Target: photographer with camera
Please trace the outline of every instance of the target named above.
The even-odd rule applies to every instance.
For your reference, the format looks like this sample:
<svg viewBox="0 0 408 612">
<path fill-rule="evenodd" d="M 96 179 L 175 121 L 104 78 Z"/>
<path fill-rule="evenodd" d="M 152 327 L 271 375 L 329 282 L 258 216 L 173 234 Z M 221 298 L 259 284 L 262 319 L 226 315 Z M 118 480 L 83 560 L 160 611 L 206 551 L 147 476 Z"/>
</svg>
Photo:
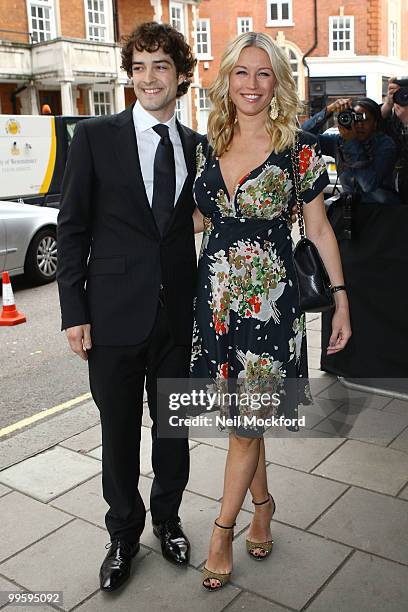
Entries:
<svg viewBox="0 0 408 612">
<path fill-rule="evenodd" d="M 398 78 L 389 78 L 387 96 L 381 108 L 381 112 L 383 121 L 383 130 L 395 141 L 397 148 L 397 160 L 394 172 L 394 186 L 400 195 L 401 199 L 404 204 L 408 204 L 408 77 Z"/>
<path fill-rule="evenodd" d="M 399 199 L 395 192 L 392 177 L 397 155 L 396 145 L 390 137 L 379 131 L 379 125 L 381 118 L 381 108 L 373 99 L 365 98 L 354 101 L 348 98 L 337 100 L 302 124 L 302 129 L 310 132 L 318 136 L 320 146 L 323 154 L 333 157 L 336 162 L 338 178 L 345 194 L 352 194 L 354 201 L 365 203 L 398 203 Z M 339 133 L 319 133 L 326 122 L 336 112 Z"/>
</svg>

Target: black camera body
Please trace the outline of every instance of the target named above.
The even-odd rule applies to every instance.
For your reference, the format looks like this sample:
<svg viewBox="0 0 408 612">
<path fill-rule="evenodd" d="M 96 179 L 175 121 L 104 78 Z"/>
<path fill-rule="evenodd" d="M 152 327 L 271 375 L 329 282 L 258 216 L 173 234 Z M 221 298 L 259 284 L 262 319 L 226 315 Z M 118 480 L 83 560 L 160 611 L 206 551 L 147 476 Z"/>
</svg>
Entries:
<svg viewBox="0 0 408 612">
<path fill-rule="evenodd" d="M 359 122 L 366 120 L 366 114 L 357 112 L 351 109 L 347 109 L 347 110 L 339 112 L 337 118 L 338 124 L 347 129 L 351 129 L 353 122 Z"/>
<path fill-rule="evenodd" d="M 408 106 L 408 76 L 406 77 L 402 77 L 394 80 L 394 82 L 400 86 L 400 89 L 394 93 L 393 98 L 393 102 L 401 106 Z"/>
</svg>

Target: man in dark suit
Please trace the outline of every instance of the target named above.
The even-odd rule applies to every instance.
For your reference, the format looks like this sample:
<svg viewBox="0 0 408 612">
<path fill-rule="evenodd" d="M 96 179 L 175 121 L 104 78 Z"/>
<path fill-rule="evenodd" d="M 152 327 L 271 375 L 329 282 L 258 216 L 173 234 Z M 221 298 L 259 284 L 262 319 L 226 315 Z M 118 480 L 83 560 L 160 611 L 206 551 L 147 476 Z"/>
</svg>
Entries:
<svg viewBox="0 0 408 612">
<path fill-rule="evenodd" d="M 192 310 L 196 265 L 192 214 L 194 210 L 192 188 L 195 175 L 195 149 L 200 136 L 179 123 L 175 117 L 176 98 L 186 93 L 191 82 L 195 61 L 182 35 L 168 25 L 148 23 L 139 26 L 127 39 L 122 51 L 122 66 L 133 79 L 137 103 L 120 114 L 79 122 L 71 146 L 64 178 L 58 225 L 58 281 L 63 325 L 72 351 L 88 361 L 91 391 L 100 412 L 103 448 L 102 471 L 104 497 L 110 507 L 105 517 L 112 544 L 100 570 L 101 589 L 112 592 L 129 577 L 131 560 L 139 548 L 139 539 L 145 524 L 145 506 L 138 490 L 140 438 L 145 383 L 152 422 L 152 462 L 154 473 L 150 504 L 154 533 L 161 541 L 163 556 L 180 565 L 187 565 L 189 558 L 189 542 L 182 530 L 178 512 L 189 473 L 188 437 L 164 438 L 157 435 L 157 401 L 156 382 L 158 378 L 183 378 L 188 376 L 192 329 Z"/>
</svg>

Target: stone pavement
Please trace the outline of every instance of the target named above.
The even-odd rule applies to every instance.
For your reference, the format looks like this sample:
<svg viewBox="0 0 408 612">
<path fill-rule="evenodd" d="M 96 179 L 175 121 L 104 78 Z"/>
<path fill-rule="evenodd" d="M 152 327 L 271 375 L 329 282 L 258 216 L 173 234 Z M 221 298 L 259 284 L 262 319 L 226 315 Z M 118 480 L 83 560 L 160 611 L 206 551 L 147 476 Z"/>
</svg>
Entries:
<svg viewBox="0 0 408 612">
<path fill-rule="evenodd" d="M 21 606 L 16 610 L 134 611 L 176 611 L 281 612 L 288 610 L 351 612 L 362 611 L 401 612 L 408 609 L 408 403 L 385 396 L 349 391 L 333 377 L 319 371 L 320 317 L 308 316 L 310 365 L 315 405 L 306 409 L 308 435 L 290 434 L 266 439 L 267 473 L 277 507 L 272 524 L 275 545 L 270 560 L 257 564 L 245 552 L 245 531 L 251 519 L 252 508 L 248 496 L 237 521 L 232 582 L 218 593 L 207 593 L 201 586 L 200 569 L 205 562 L 212 523 L 219 513 L 227 438 L 191 440 L 191 473 L 181 512 L 184 527 L 192 542 L 191 566 L 183 570 L 164 561 L 150 527 L 149 515 L 142 539 L 142 547 L 132 566 L 132 578 L 121 591 L 107 596 L 98 589 L 98 573 L 108 540 L 104 525 L 105 503 L 101 495 L 101 443 L 97 409 L 90 401 L 0 442 L 0 517 L 0 591 L 63 591 L 62 606 Z M 146 413 L 143 423 L 140 488 L 148 509 L 152 470 L 150 460 L 150 422 Z M 3 598 L 0 608 L 12 609 Z"/>
</svg>

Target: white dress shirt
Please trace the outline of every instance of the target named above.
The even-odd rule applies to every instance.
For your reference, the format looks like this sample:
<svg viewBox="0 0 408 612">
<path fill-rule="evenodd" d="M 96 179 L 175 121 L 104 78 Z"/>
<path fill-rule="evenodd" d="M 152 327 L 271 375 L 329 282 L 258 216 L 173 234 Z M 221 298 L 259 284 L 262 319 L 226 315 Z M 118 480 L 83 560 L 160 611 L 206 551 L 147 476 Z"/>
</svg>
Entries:
<svg viewBox="0 0 408 612">
<path fill-rule="evenodd" d="M 142 106 L 137 100 L 133 109 L 133 120 L 135 128 L 141 170 L 146 192 L 150 206 L 152 206 L 154 174 L 154 160 L 157 147 L 160 141 L 160 137 L 152 128 L 160 122 L 147 111 Z M 176 123 L 175 114 L 171 119 L 165 123 L 169 128 L 169 137 L 173 145 L 175 162 L 176 180 L 175 205 L 180 194 L 187 175 L 187 170 L 181 140 Z"/>
</svg>

